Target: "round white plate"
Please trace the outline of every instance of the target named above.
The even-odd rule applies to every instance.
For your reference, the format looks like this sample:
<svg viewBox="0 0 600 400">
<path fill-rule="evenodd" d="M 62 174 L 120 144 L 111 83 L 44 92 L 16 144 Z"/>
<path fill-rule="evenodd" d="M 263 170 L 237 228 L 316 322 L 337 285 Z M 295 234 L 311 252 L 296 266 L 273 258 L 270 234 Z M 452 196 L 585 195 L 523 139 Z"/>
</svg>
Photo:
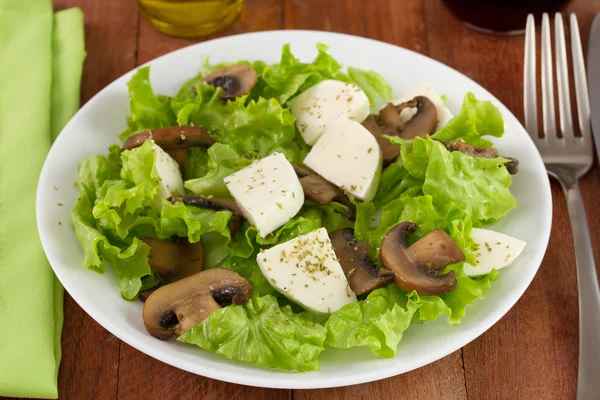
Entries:
<svg viewBox="0 0 600 400">
<path fill-rule="evenodd" d="M 173 96 L 186 79 L 195 75 L 208 55 L 213 63 L 242 60 L 263 60 L 269 63 L 278 62 L 283 44 L 290 43 L 294 54 L 303 61 L 311 61 L 316 54 L 316 43 L 321 42 L 329 45 L 331 54 L 344 65 L 375 70 L 384 76 L 394 89 L 394 99 L 424 81 L 429 82 L 438 93 L 447 95 L 450 109 L 456 113 L 460 108 L 464 94 L 471 90 L 478 98 L 491 100 L 504 114 L 506 131 L 503 138 L 495 141 L 501 154 L 517 158 L 520 162 L 520 171 L 514 178 L 512 190 L 521 206 L 492 228 L 527 241 L 527 246 L 514 265 L 502 271 L 500 279 L 493 284 L 485 299 L 475 302 L 458 328 L 448 325 L 443 317 L 434 323 L 410 326 L 400 344 L 397 357 L 390 359 L 376 358 L 368 349 L 358 348 L 346 350 L 327 349 L 320 357 L 321 370 L 307 373 L 282 372 L 228 359 L 173 340 L 165 342 L 153 338 L 145 331 L 141 316 L 142 302 L 126 302 L 121 298 L 118 285 L 109 267 L 104 276 L 82 268 L 83 255 L 70 224 L 69 212 L 77 197 L 77 167 L 82 157 L 105 152 L 110 144 L 119 142 L 117 135 L 125 129 L 129 109 L 126 83 L 134 72 L 129 72 L 109 85 L 88 102 L 69 122 L 49 152 L 40 177 L 37 195 L 38 228 L 48 260 L 64 287 L 74 299 L 92 318 L 117 337 L 146 354 L 171 365 L 203 376 L 246 385 L 279 388 L 321 388 L 363 383 L 403 373 L 440 359 L 470 342 L 487 330 L 511 308 L 525 291 L 538 269 L 546 249 L 551 227 L 551 197 L 548 179 L 541 159 L 523 127 L 504 105 L 478 84 L 447 66 L 421 55 L 389 44 L 358 37 L 324 32 L 302 31 L 269 31 L 228 37 L 194 45 L 163 56 L 151 62 L 151 81 L 156 92 Z"/>
</svg>

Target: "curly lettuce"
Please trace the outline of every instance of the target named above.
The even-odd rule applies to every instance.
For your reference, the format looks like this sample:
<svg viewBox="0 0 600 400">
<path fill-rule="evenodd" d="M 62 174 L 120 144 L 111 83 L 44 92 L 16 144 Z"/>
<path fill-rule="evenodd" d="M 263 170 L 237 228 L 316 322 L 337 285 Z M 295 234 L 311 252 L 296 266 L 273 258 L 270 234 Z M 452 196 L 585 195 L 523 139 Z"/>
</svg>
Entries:
<svg viewBox="0 0 600 400">
<path fill-rule="evenodd" d="M 250 362 L 269 367 L 295 371 L 309 371 L 319 369 L 317 358 L 324 349 L 324 344 L 327 332 L 325 328 L 302 314 L 295 314 L 289 306 L 280 307 L 274 296 L 267 295 L 262 297 L 254 296 L 245 305 L 224 307 L 210 314 L 208 318 L 179 337 L 178 341 L 197 345 L 201 348 L 234 360 Z"/>
</svg>

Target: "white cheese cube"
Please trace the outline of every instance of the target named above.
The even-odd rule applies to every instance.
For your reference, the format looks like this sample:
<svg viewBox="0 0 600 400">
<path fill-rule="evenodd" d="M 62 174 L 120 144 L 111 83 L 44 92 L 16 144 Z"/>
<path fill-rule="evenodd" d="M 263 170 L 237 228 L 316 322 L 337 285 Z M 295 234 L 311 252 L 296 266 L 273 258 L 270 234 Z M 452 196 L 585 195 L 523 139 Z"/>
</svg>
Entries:
<svg viewBox="0 0 600 400">
<path fill-rule="evenodd" d="M 313 145 L 332 123 L 339 118 L 349 118 L 361 122 L 370 114 L 370 104 L 368 98 L 362 89 L 355 85 L 335 80 L 324 80 L 300 94 L 289 102 L 290 111 L 296 118 L 296 125 L 307 144 Z"/>
<path fill-rule="evenodd" d="M 485 229 L 473 228 L 471 232 L 471 237 L 480 248 L 475 252 L 476 264 L 474 265 L 464 264 L 464 271 L 467 276 L 476 276 L 486 274 L 495 269 L 497 270 L 509 266 L 522 252 L 526 245 L 526 242 L 499 232 Z"/>
<path fill-rule="evenodd" d="M 264 275 L 274 288 L 298 304 L 310 311 L 321 314 L 332 313 L 349 303 L 356 301 L 356 296 L 350 287 L 341 266 L 338 261 L 327 232 L 325 228 L 320 228 L 314 231 L 273 247 L 267 250 L 262 250 L 257 256 L 257 261 Z"/>
<path fill-rule="evenodd" d="M 437 113 L 438 122 L 436 130 L 438 130 L 447 124 L 446 123 L 454 117 L 452 113 L 445 105 L 441 98 L 433 89 L 430 84 L 424 83 L 408 93 L 393 101 L 394 105 L 409 101 L 418 96 L 425 96 L 435 105 Z M 404 109 L 400 114 L 400 116 L 405 122 L 411 119 L 416 113 L 416 108 Z"/>
<path fill-rule="evenodd" d="M 304 202 L 304 192 L 297 176 L 292 166 L 282 153 L 274 153 L 224 178 L 226 186 L 248 221 L 259 230 L 259 235 L 264 237 L 286 223 L 298 213 Z"/>
<path fill-rule="evenodd" d="M 324 178 L 348 192 L 365 201 L 370 201 L 377 190 L 381 173 L 382 163 L 382 155 L 381 150 L 374 136 L 359 122 L 348 119 L 339 119 L 331 125 L 314 146 L 304 160 L 304 164 L 315 171 Z"/>
<path fill-rule="evenodd" d="M 152 147 L 156 154 L 155 169 L 158 179 L 158 193 L 155 200 L 155 207 L 159 212 L 162 208 L 162 200 L 174 195 L 184 195 L 184 186 L 181 172 L 178 163 L 158 145 L 154 143 Z"/>
</svg>

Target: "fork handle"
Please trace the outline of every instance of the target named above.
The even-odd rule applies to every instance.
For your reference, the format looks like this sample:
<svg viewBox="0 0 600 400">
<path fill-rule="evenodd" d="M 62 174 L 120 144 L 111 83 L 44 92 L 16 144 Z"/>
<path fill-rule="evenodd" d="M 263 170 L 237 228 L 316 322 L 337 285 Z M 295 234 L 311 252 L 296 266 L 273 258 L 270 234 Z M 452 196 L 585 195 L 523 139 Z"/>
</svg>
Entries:
<svg viewBox="0 0 600 400">
<path fill-rule="evenodd" d="M 565 188 L 568 209 L 573 235 L 574 249 L 576 260 L 579 302 L 579 360 L 577 394 L 577 400 L 598 399 L 600 392 L 600 291 L 585 209 L 578 182 L 575 180 Z"/>
</svg>

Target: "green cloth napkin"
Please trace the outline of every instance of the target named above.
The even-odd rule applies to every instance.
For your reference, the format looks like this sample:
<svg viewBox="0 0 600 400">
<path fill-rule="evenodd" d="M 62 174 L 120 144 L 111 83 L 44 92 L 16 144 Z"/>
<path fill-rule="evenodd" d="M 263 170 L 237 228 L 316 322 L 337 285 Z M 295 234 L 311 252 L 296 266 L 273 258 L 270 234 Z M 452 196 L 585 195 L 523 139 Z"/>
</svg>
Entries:
<svg viewBox="0 0 600 400">
<path fill-rule="evenodd" d="M 54 14 L 50 0 L 0 0 L 0 396 L 58 398 L 57 375 L 61 356 L 60 341 L 63 319 L 63 290 L 48 264 L 41 246 L 36 226 L 35 209 L 36 187 L 41 168 L 52 141 L 79 106 L 79 92 L 84 54 L 83 13 L 78 9 L 70 9 Z"/>
</svg>

